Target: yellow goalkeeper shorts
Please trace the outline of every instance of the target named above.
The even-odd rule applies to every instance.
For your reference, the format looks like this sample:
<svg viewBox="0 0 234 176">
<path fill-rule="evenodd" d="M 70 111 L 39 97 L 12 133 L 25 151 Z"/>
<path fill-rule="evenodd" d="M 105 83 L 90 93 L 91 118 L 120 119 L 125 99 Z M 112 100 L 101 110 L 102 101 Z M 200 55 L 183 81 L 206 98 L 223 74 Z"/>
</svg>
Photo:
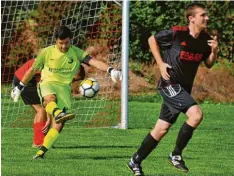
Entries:
<svg viewBox="0 0 234 176">
<path fill-rule="evenodd" d="M 71 110 L 71 87 L 69 85 L 65 85 L 57 84 L 53 82 L 42 82 L 44 83 L 39 83 L 37 88 L 39 97 L 40 97 L 42 105 L 43 105 L 43 97 L 53 94 L 56 95 L 58 108 L 62 110 L 65 108 L 67 110 Z"/>
</svg>

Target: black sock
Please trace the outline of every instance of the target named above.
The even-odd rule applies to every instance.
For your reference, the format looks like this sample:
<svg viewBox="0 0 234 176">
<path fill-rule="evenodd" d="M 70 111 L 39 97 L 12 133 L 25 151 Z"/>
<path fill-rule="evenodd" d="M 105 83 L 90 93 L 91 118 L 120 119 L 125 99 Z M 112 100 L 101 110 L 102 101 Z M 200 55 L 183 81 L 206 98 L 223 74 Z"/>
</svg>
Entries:
<svg viewBox="0 0 234 176">
<path fill-rule="evenodd" d="M 40 150 L 41 150 L 45 153 L 46 153 L 48 149 L 42 145 L 40 148 Z"/>
<path fill-rule="evenodd" d="M 155 149 L 159 142 L 153 138 L 151 134 L 149 133 L 145 138 L 142 143 L 137 152 L 133 155 L 133 159 L 135 163 L 141 164 L 142 161 Z"/>
<path fill-rule="evenodd" d="M 172 151 L 172 155 L 181 155 L 182 153 L 182 151 L 186 146 L 191 138 L 193 134 L 193 132 L 195 128 L 193 127 L 192 127 L 185 122 L 182 126 L 179 132 L 177 139 L 175 148 L 173 152 Z"/>
</svg>

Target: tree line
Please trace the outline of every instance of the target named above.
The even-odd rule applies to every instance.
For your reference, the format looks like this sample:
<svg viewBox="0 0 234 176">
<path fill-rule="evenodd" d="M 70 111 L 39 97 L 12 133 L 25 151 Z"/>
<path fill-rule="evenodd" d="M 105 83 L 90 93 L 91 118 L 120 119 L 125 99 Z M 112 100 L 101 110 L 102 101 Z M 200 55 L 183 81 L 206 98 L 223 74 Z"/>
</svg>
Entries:
<svg viewBox="0 0 234 176">
<path fill-rule="evenodd" d="M 186 1 L 131 1 L 130 6 L 130 56 L 132 60 L 141 62 L 148 63 L 152 62 L 152 54 L 149 52 L 148 39 L 150 36 L 160 31 L 165 29 L 169 29 L 173 26 L 178 25 L 187 25 L 184 15 L 184 10 L 187 4 L 192 2 Z M 204 1 L 206 2 L 201 2 L 207 6 L 208 16 L 209 16 L 208 31 L 211 35 L 217 35 L 219 43 L 219 59 L 226 59 L 231 62 L 234 62 L 234 56 L 233 58 L 234 48 L 234 36 L 233 32 L 234 22 L 234 1 Z"/>
</svg>

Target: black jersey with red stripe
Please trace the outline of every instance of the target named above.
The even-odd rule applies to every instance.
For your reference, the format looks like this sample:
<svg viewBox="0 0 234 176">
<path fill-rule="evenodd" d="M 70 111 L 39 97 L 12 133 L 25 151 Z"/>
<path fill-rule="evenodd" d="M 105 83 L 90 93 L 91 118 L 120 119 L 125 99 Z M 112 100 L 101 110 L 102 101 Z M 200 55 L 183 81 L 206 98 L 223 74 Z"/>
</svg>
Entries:
<svg viewBox="0 0 234 176">
<path fill-rule="evenodd" d="M 207 44 L 207 40 L 211 39 L 210 35 L 206 32 L 201 32 L 197 38 L 193 38 L 190 34 L 189 28 L 186 26 L 175 26 L 169 30 L 165 30 L 160 32 L 155 35 L 155 39 L 160 47 L 160 48 L 164 50 L 164 54 L 163 61 L 169 64 L 173 68 L 168 70 L 170 77 L 171 82 L 177 83 L 182 85 L 186 90 L 190 92 L 192 88 L 193 82 L 200 63 L 206 59 L 207 59 L 211 52 L 211 47 Z"/>
<path fill-rule="evenodd" d="M 30 59 L 19 68 L 17 70 L 15 73 L 15 75 L 19 80 L 23 80 L 22 79 L 27 70 L 31 67 L 35 60 L 36 59 Z M 29 86 L 32 85 L 36 85 L 40 80 L 40 76 L 41 78 L 40 72 L 36 72 L 36 73 L 33 77 L 29 82 L 28 84 Z"/>
</svg>

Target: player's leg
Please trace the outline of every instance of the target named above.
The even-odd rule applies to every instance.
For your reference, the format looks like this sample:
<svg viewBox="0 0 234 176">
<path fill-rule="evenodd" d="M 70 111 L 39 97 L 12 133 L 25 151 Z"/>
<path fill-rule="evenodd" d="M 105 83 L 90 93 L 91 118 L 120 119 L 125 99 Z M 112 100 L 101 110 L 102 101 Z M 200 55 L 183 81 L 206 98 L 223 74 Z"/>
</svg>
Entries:
<svg viewBox="0 0 234 176">
<path fill-rule="evenodd" d="M 45 107 L 46 105 L 47 112 L 55 115 L 55 118 L 52 119 L 52 126 L 45 138 L 43 144 L 40 148 L 40 149 L 37 153 L 32 159 L 43 158 L 45 153 L 49 150 L 57 139 L 64 125 L 65 120 L 64 119 L 61 123 L 57 123 L 56 118 L 57 117 L 62 113 L 70 114 L 63 111 L 61 112 L 56 116 L 55 112 L 60 110 L 63 109 L 67 109 L 67 110 L 71 109 L 70 91 L 72 90 L 68 89 L 62 89 L 61 87 L 57 87 L 57 91 L 55 92 L 57 96 L 55 96 L 55 94 L 48 95 L 43 97 L 44 103 Z M 51 102 L 54 103 L 54 108 L 52 107 L 48 107 L 48 106 Z"/>
<path fill-rule="evenodd" d="M 182 126 L 180 130 L 176 141 L 176 145 L 174 150 L 172 153 L 172 155 L 176 156 L 177 155 L 181 156 L 182 154 L 183 149 L 186 147 L 190 139 L 192 138 L 193 132 L 200 123 L 202 121 L 203 117 L 202 111 L 198 105 L 193 105 L 187 110 L 186 114 L 188 118 L 188 119 Z"/>
<path fill-rule="evenodd" d="M 68 120 L 70 120 L 74 118 L 75 116 L 74 114 L 67 111 L 67 106 L 63 106 L 63 108 L 59 108 L 59 100 L 57 104 L 57 101 L 53 98 L 52 100 L 51 97 L 56 97 L 53 95 L 51 95 L 49 96 L 44 97 L 45 102 L 47 102 L 45 107 L 46 107 L 46 111 L 54 117 L 56 123 L 62 123 Z M 66 97 L 64 97 L 64 101 L 66 101 Z M 65 94 L 64 92 L 63 95 Z M 70 100 L 70 95 L 69 98 Z"/>
<path fill-rule="evenodd" d="M 186 90 L 178 84 L 176 84 L 166 81 L 168 82 L 166 82 L 162 80 L 161 81 L 159 85 L 159 91 L 165 103 L 168 107 L 170 111 L 172 114 L 176 114 L 182 112 L 186 112 L 187 109 L 192 106 L 196 104 L 196 103 L 190 95 L 187 90 Z M 193 129 L 188 127 L 187 124 L 184 124 L 181 129 L 177 138 L 176 147 L 175 147 L 177 152 L 179 146 L 179 151 L 182 147 L 182 151 L 187 144 L 186 141 L 188 141 L 189 136 L 192 133 Z M 169 156 L 169 163 L 178 169 L 185 172 L 188 172 L 188 169 L 184 162 L 182 158 L 182 154 L 181 153 L 179 154 L 175 152 L 175 149 Z"/>
<path fill-rule="evenodd" d="M 32 84 L 28 85 L 30 86 L 25 87 L 24 91 L 21 94 L 22 100 L 23 100 L 25 105 L 29 105 L 34 109 L 36 113 L 34 117 L 34 121 L 33 130 L 34 131 L 33 138 L 33 143 L 32 147 L 39 147 L 43 142 L 44 137 L 45 135 L 42 131 L 42 130 L 46 123 L 46 113 L 44 109 L 41 105 L 40 99 L 37 92 L 37 88 L 36 85 Z M 19 81 L 15 76 L 14 81 Z"/>
<path fill-rule="evenodd" d="M 182 158 L 182 152 L 184 148 L 185 148 L 192 137 L 193 133 L 193 132 L 198 125 L 199 125 L 202 120 L 202 112 L 200 108 L 189 94 L 185 92 L 182 93 L 182 94 L 184 101 L 185 106 L 187 106 L 184 111 L 188 118 L 188 119 L 182 126 L 178 134 L 175 147 L 173 151 L 169 156 L 169 163 L 171 164 L 181 171 L 187 172 L 189 171 L 183 159 Z"/>
<path fill-rule="evenodd" d="M 43 104 L 45 108 L 47 113 L 48 113 L 53 117 L 55 118 L 56 123 L 61 123 L 74 118 L 74 114 L 66 112 L 66 109 L 70 109 L 71 105 L 71 99 L 70 101 L 71 95 L 71 89 L 69 85 L 63 85 L 65 86 L 60 85 L 52 84 L 45 83 L 47 84 L 39 84 L 38 89 L 38 90 L 40 97 L 43 97 Z"/>
<path fill-rule="evenodd" d="M 199 125 L 202 120 L 202 111 L 198 105 L 192 105 L 194 106 L 190 107 L 186 113 L 188 119 L 182 126 L 179 132 L 176 143 L 176 146 L 172 154 L 177 155 L 181 155 L 183 150 L 188 143 L 189 141 L 192 137 L 194 129 Z"/>
<path fill-rule="evenodd" d="M 171 113 L 168 107 L 163 102 L 161 110 L 160 117 L 156 123 L 154 127 L 151 131 L 145 138 L 142 142 L 141 146 L 138 148 L 137 152 L 133 155 L 131 159 L 128 163 L 127 165 L 129 169 L 133 172 L 135 176 L 139 176 L 144 175 L 141 165 L 142 161 L 156 148 L 161 139 L 165 136 L 169 129 L 176 120 L 178 116 L 178 114 L 171 114 Z"/>
<path fill-rule="evenodd" d="M 171 124 L 160 119 L 159 119 L 156 124 L 152 131 L 145 137 L 137 151 L 132 157 L 130 161 L 127 165 L 130 170 L 132 171 L 135 176 L 140 176 L 144 175 L 141 165 L 142 161 L 147 158 L 147 157 L 157 146 L 159 142 L 167 132 L 171 125 Z"/>
<path fill-rule="evenodd" d="M 46 124 L 47 119 L 47 115 L 45 110 L 40 104 L 36 104 L 31 106 L 33 107 L 33 108 L 36 112 L 34 119 L 34 123 L 33 128 L 34 132 L 33 141 L 33 146 L 31 147 L 35 148 L 40 147 L 42 144 L 44 140 L 45 135 L 46 134 L 42 131 Z"/>
<path fill-rule="evenodd" d="M 44 141 L 42 145 L 39 150 L 33 158 L 34 159 L 40 159 L 44 158 L 45 153 L 50 149 L 51 149 L 51 148 L 56 141 L 59 136 L 59 135 L 63 128 L 64 124 L 65 123 L 61 123 L 57 124 L 55 121 L 55 119 L 52 119 L 52 125 L 50 129 L 46 135 L 44 139 Z"/>
</svg>

